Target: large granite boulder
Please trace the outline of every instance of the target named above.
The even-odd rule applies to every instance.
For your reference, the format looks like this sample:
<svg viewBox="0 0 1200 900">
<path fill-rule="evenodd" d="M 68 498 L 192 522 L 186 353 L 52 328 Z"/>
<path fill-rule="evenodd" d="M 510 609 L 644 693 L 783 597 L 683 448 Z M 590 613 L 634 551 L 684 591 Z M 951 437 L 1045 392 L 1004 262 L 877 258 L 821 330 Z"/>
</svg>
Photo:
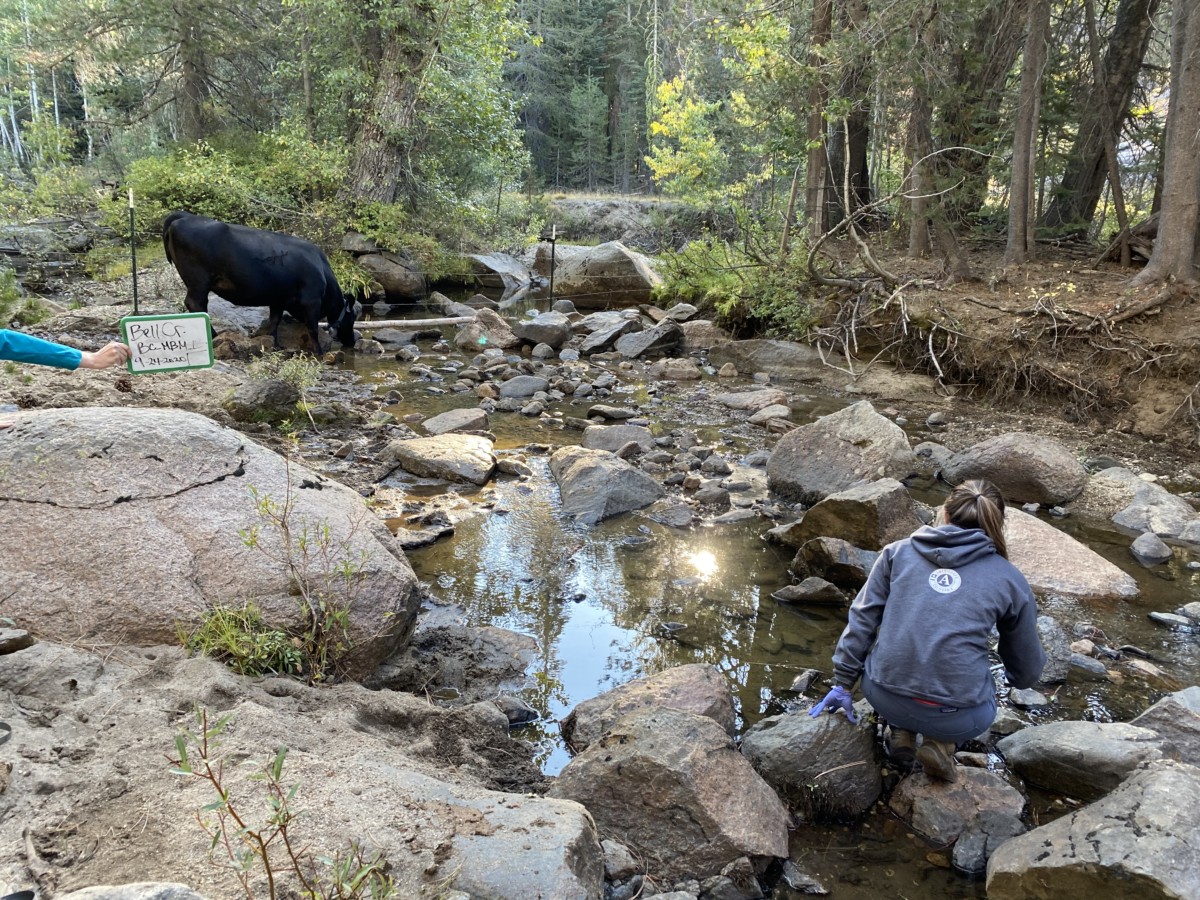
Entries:
<svg viewBox="0 0 1200 900">
<path fill-rule="evenodd" d="M 328 529 L 327 550 L 333 564 L 348 559 L 360 573 L 350 602 L 349 637 L 354 650 L 344 662 L 353 677 L 364 677 L 409 635 L 419 605 L 416 579 L 395 539 L 357 493 L 285 459 L 203 416 L 171 410 L 91 407 L 16 413 L 13 427 L 0 431 L 0 517 L 21 539 L 0 542 L 0 579 L 5 591 L 4 614 L 37 635 L 66 643 L 147 645 L 176 642 L 180 626 L 193 626 L 212 606 L 255 603 L 270 626 L 300 632 L 308 626 L 308 613 L 295 594 L 295 578 L 323 579 L 321 552 L 295 544 L 303 529 Z M 242 535 L 253 531 L 257 536 L 252 547 Z"/>
<path fill-rule="evenodd" d="M 601 695 L 581 702 L 562 720 L 560 728 L 564 739 L 575 753 L 580 753 L 602 737 L 605 731 L 623 717 L 637 711 L 667 708 L 683 710 L 711 718 L 732 737 L 735 730 L 735 719 L 731 691 L 724 677 L 711 665 L 698 663 L 673 667 L 653 676 L 628 682 Z"/>
<path fill-rule="evenodd" d="M 1106 599 L 1131 599 L 1138 596 L 1140 590 L 1134 578 L 1074 538 L 1050 524 L 1015 507 L 1007 507 L 1005 511 L 1005 537 L 1010 561 L 1022 572 L 1035 592 L 1056 597 L 1085 600 Z"/>
<path fill-rule="evenodd" d="M 1049 505 L 1059 504 L 1072 500 L 1081 493 L 1088 479 L 1087 472 L 1073 453 L 1055 439 L 1044 435 L 1021 433 L 1007 433 L 983 441 L 955 454 L 942 469 L 942 475 L 950 484 L 958 484 L 968 479 L 982 478 L 993 482 L 1008 502 L 1019 503 L 1031 502 Z"/>
<path fill-rule="evenodd" d="M 1164 697 L 1131 721 L 1130 725 L 1149 729 L 1157 733 L 1172 749 L 1181 761 L 1194 765 L 1200 765 L 1200 686 L 1194 685 Z"/>
<path fill-rule="evenodd" d="M 796 428 L 781 437 L 767 463 L 768 482 L 771 490 L 789 499 L 811 504 L 859 483 L 886 478 L 902 479 L 911 473 L 913 462 L 912 452 L 906 435 L 898 425 L 876 412 L 868 401 L 860 401 L 838 412 L 822 417 L 813 423 Z"/>
<path fill-rule="evenodd" d="M 1092 476 L 1077 503 L 1081 509 L 1110 518 L 1113 523 L 1135 532 L 1151 532 L 1163 538 L 1174 539 L 1200 545 L 1200 513 L 1183 498 L 1171 493 L 1160 485 L 1147 481 L 1128 469 L 1113 466 Z"/>
<path fill-rule="evenodd" d="M 558 449 L 550 458 L 550 469 L 558 484 L 562 498 L 562 512 L 582 524 L 593 525 L 608 517 L 648 506 L 665 494 L 663 487 L 650 476 L 609 452 L 601 450 L 589 450 L 575 445 Z"/>
<path fill-rule="evenodd" d="M 512 330 L 505 319 L 490 309 L 481 309 L 476 311 L 472 310 L 474 317 L 471 321 L 459 327 L 454 339 L 455 345 L 464 351 L 477 352 L 492 348 L 507 350 L 520 346 L 522 341 Z"/>
<path fill-rule="evenodd" d="M 493 441 L 480 435 L 449 432 L 427 437 L 395 440 L 389 443 L 381 455 L 382 462 L 420 477 L 440 479 L 456 483 L 486 484 L 495 472 L 496 460 L 493 451 Z"/>
<path fill-rule="evenodd" d="M 747 731 L 742 738 L 742 752 L 768 784 L 806 820 L 855 819 L 866 813 L 878 798 L 883 788 L 873 724 L 862 721 L 855 726 L 841 716 L 825 715 L 813 718 L 804 710 L 764 718 Z"/>
<path fill-rule="evenodd" d="M 663 282 L 661 277 L 652 267 L 650 260 L 643 255 L 631 250 L 619 241 L 612 241 L 593 247 L 583 248 L 564 257 L 557 257 L 554 275 L 554 296 L 568 298 L 581 310 L 635 306 L 650 302 L 652 290 Z"/>
<path fill-rule="evenodd" d="M 781 378 L 802 379 L 825 374 L 827 367 L 818 350 L 812 346 L 783 340 L 751 339 L 718 343 L 709 349 L 708 357 L 710 364 L 718 368 L 730 362 L 742 374 L 764 373 Z"/>
<path fill-rule="evenodd" d="M 1200 897 L 1200 768 L 1176 762 L 1160 760 L 1137 772 L 1105 797 L 1003 844 L 992 856 L 988 864 L 986 889 L 989 900 L 1025 900 L 1032 897 L 1102 897 L 1117 894 L 1124 900 L 1152 900 Z"/>
<path fill-rule="evenodd" d="M 970 828 L 980 815 L 985 813 L 1008 818 L 1020 817 L 1026 802 L 1022 793 L 991 771 L 958 766 L 956 782 L 948 783 L 918 772 L 906 778 L 897 787 L 889 801 L 890 808 L 916 831 L 935 844 L 949 844 Z"/>
<path fill-rule="evenodd" d="M 415 262 L 388 251 L 379 251 L 359 255 L 356 261 L 372 278 L 379 286 L 388 301 L 394 303 L 409 303 L 423 299 L 428 293 L 427 280 Z"/>
<path fill-rule="evenodd" d="M 789 546 L 800 547 L 812 539 L 823 537 L 837 538 L 862 549 L 878 551 L 891 542 L 908 537 L 923 524 L 917 513 L 916 505 L 905 486 L 894 479 L 888 478 L 851 487 L 828 496 L 803 513 L 797 522 L 774 529 L 771 535 Z"/>
<path fill-rule="evenodd" d="M 1076 721 L 1061 721 L 1026 728 L 1000 740 L 997 746 L 1011 768 L 1032 784 L 1087 800 L 1094 799 L 1113 789 L 1141 764 L 1173 754 L 1173 749 L 1154 731 L 1124 723 L 1107 723 Z"/>
<path fill-rule="evenodd" d="M 35 858 L 41 884 L 53 884 L 55 896 L 124 879 L 186 883 L 213 899 L 245 896 L 236 870 L 220 852 L 209 858 L 210 839 L 194 818 L 210 818 L 215 789 L 202 778 L 176 775 L 170 762 L 178 732 L 197 729 L 196 707 L 207 711 L 213 765 L 224 759 L 222 777 L 235 805 L 258 826 L 271 809 L 262 773 L 285 747 L 280 777 L 285 790 L 296 785 L 289 807 L 300 815 L 288 827 L 294 848 L 332 883 L 332 875 L 318 858 L 350 853 L 352 840 L 382 857 L 398 897 L 467 896 L 525 900 L 531 897 L 600 898 L 603 885 L 603 858 L 593 821 L 580 804 L 535 796 L 543 780 L 524 745 L 508 735 L 508 721 L 491 701 L 445 710 L 414 694 L 368 690 L 354 683 L 313 687 L 285 678 L 247 679 L 206 658 L 188 658 L 182 649 L 168 646 L 92 654 L 48 642 L 0 657 L 0 700 L 14 735 L 3 751 L 18 753 L 22 761 L 3 797 L 0 846 L 26 847 L 24 834 L 56 835 L 54 846 L 83 852 L 44 852 Z M 279 896 L 301 895 L 301 886 L 286 865 L 279 865 Z M 248 873 L 256 897 L 268 896 L 261 868 Z M 15 853 L 0 857 L 0 889 L 5 883 Z"/>
<path fill-rule="evenodd" d="M 544 312 L 533 318 L 521 320 L 513 326 L 513 333 L 527 344 L 545 344 L 557 350 L 561 348 L 571 337 L 571 326 L 569 318 L 564 314 L 556 312 Z"/>
<path fill-rule="evenodd" d="M 642 859 L 650 876 L 672 880 L 709 877 L 744 855 L 762 863 L 788 856 L 788 812 L 777 796 L 736 749 L 728 733 L 712 719 L 686 711 L 666 708 L 631 713 L 609 728 L 605 735 L 566 765 L 547 793 L 547 797 L 573 800 L 585 806 L 594 819 L 601 838 L 620 841 Z"/>
</svg>

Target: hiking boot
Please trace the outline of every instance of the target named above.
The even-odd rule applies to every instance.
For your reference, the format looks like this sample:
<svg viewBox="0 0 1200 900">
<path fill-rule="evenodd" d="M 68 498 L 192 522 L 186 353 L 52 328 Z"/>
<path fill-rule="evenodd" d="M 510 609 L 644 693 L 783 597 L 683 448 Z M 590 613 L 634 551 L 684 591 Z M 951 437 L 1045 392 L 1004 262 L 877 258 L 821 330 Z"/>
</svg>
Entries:
<svg viewBox="0 0 1200 900">
<path fill-rule="evenodd" d="M 925 737 L 915 755 L 916 761 L 920 763 L 924 772 L 932 778 L 947 782 L 955 782 L 957 778 L 954 757 L 956 746 L 953 741 L 940 741 Z"/>
<path fill-rule="evenodd" d="M 916 742 L 917 736 L 914 732 L 896 728 L 895 726 L 889 728 L 885 744 L 886 751 L 889 759 L 897 768 L 905 770 L 911 769 L 914 762 L 917 746 Z"/>
</svg>

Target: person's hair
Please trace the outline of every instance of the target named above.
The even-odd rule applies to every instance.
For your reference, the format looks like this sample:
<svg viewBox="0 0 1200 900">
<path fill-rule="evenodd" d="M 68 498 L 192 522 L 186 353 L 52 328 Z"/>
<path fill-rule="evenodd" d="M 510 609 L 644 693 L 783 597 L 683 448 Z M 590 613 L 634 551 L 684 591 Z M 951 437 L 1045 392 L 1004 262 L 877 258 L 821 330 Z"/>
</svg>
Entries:
<svg viewBox="0 0 1200 900">
<path fill-rule="evenodd" d="M 951 524 L 961 527 L 982 529 L 992 541 L 998 554 L 1007 559 L 1007 546 L 1003 535 L 1005 503 L 1000 491 L 991 482 L 981 479 L 972 479 L 964 482 L 955 488 L 946 500 L 943 507 L 946 520 Z"/>
</svg>

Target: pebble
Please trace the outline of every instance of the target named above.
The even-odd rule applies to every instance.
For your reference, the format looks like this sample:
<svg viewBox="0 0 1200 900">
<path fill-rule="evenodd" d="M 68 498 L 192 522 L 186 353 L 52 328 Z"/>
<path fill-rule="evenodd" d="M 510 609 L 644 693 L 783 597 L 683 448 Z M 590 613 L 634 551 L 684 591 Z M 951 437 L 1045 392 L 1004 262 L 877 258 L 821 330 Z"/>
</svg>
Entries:
<svg viewBox="0 0 1200 900">
<path fill-rule="evenodd" d="M 1041 708 L 1050 705 L 1050 701 L 1045 695 L 1038 691 L 1033 689 L 1020 689 L 1014 688 L 1009 691 L 1009 698 L 1012 703 L 1019 707 L 1028 709 L 1033 708 Z"/>
</svg>

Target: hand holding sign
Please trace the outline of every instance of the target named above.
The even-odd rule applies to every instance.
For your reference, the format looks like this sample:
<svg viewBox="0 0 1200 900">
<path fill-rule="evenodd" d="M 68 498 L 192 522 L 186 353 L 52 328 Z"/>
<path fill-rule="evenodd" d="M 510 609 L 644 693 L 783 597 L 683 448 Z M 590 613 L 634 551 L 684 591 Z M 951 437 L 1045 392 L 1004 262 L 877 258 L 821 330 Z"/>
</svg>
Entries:
<svg viewBox="0 0 1200 900">
<path fill-rule="evenodd" d="M 213 356 L 209 316 L 203 312 L 173 315 L 123 317 L 120 324 L 130 352 L 129 370 L 132 374 L 209 367 L 213 366 Z"/>
<path fill-rule="evenodd" d="M 114 341 L 106 345 L 98 351 L 90 352 L 86 351 L 82 352 L 79 368 L 100 369 L 107 368 L 113 365 L 127 362 L 130 358 L 131 353 L 129 348 L 126 344 Z"/>
</svg>

